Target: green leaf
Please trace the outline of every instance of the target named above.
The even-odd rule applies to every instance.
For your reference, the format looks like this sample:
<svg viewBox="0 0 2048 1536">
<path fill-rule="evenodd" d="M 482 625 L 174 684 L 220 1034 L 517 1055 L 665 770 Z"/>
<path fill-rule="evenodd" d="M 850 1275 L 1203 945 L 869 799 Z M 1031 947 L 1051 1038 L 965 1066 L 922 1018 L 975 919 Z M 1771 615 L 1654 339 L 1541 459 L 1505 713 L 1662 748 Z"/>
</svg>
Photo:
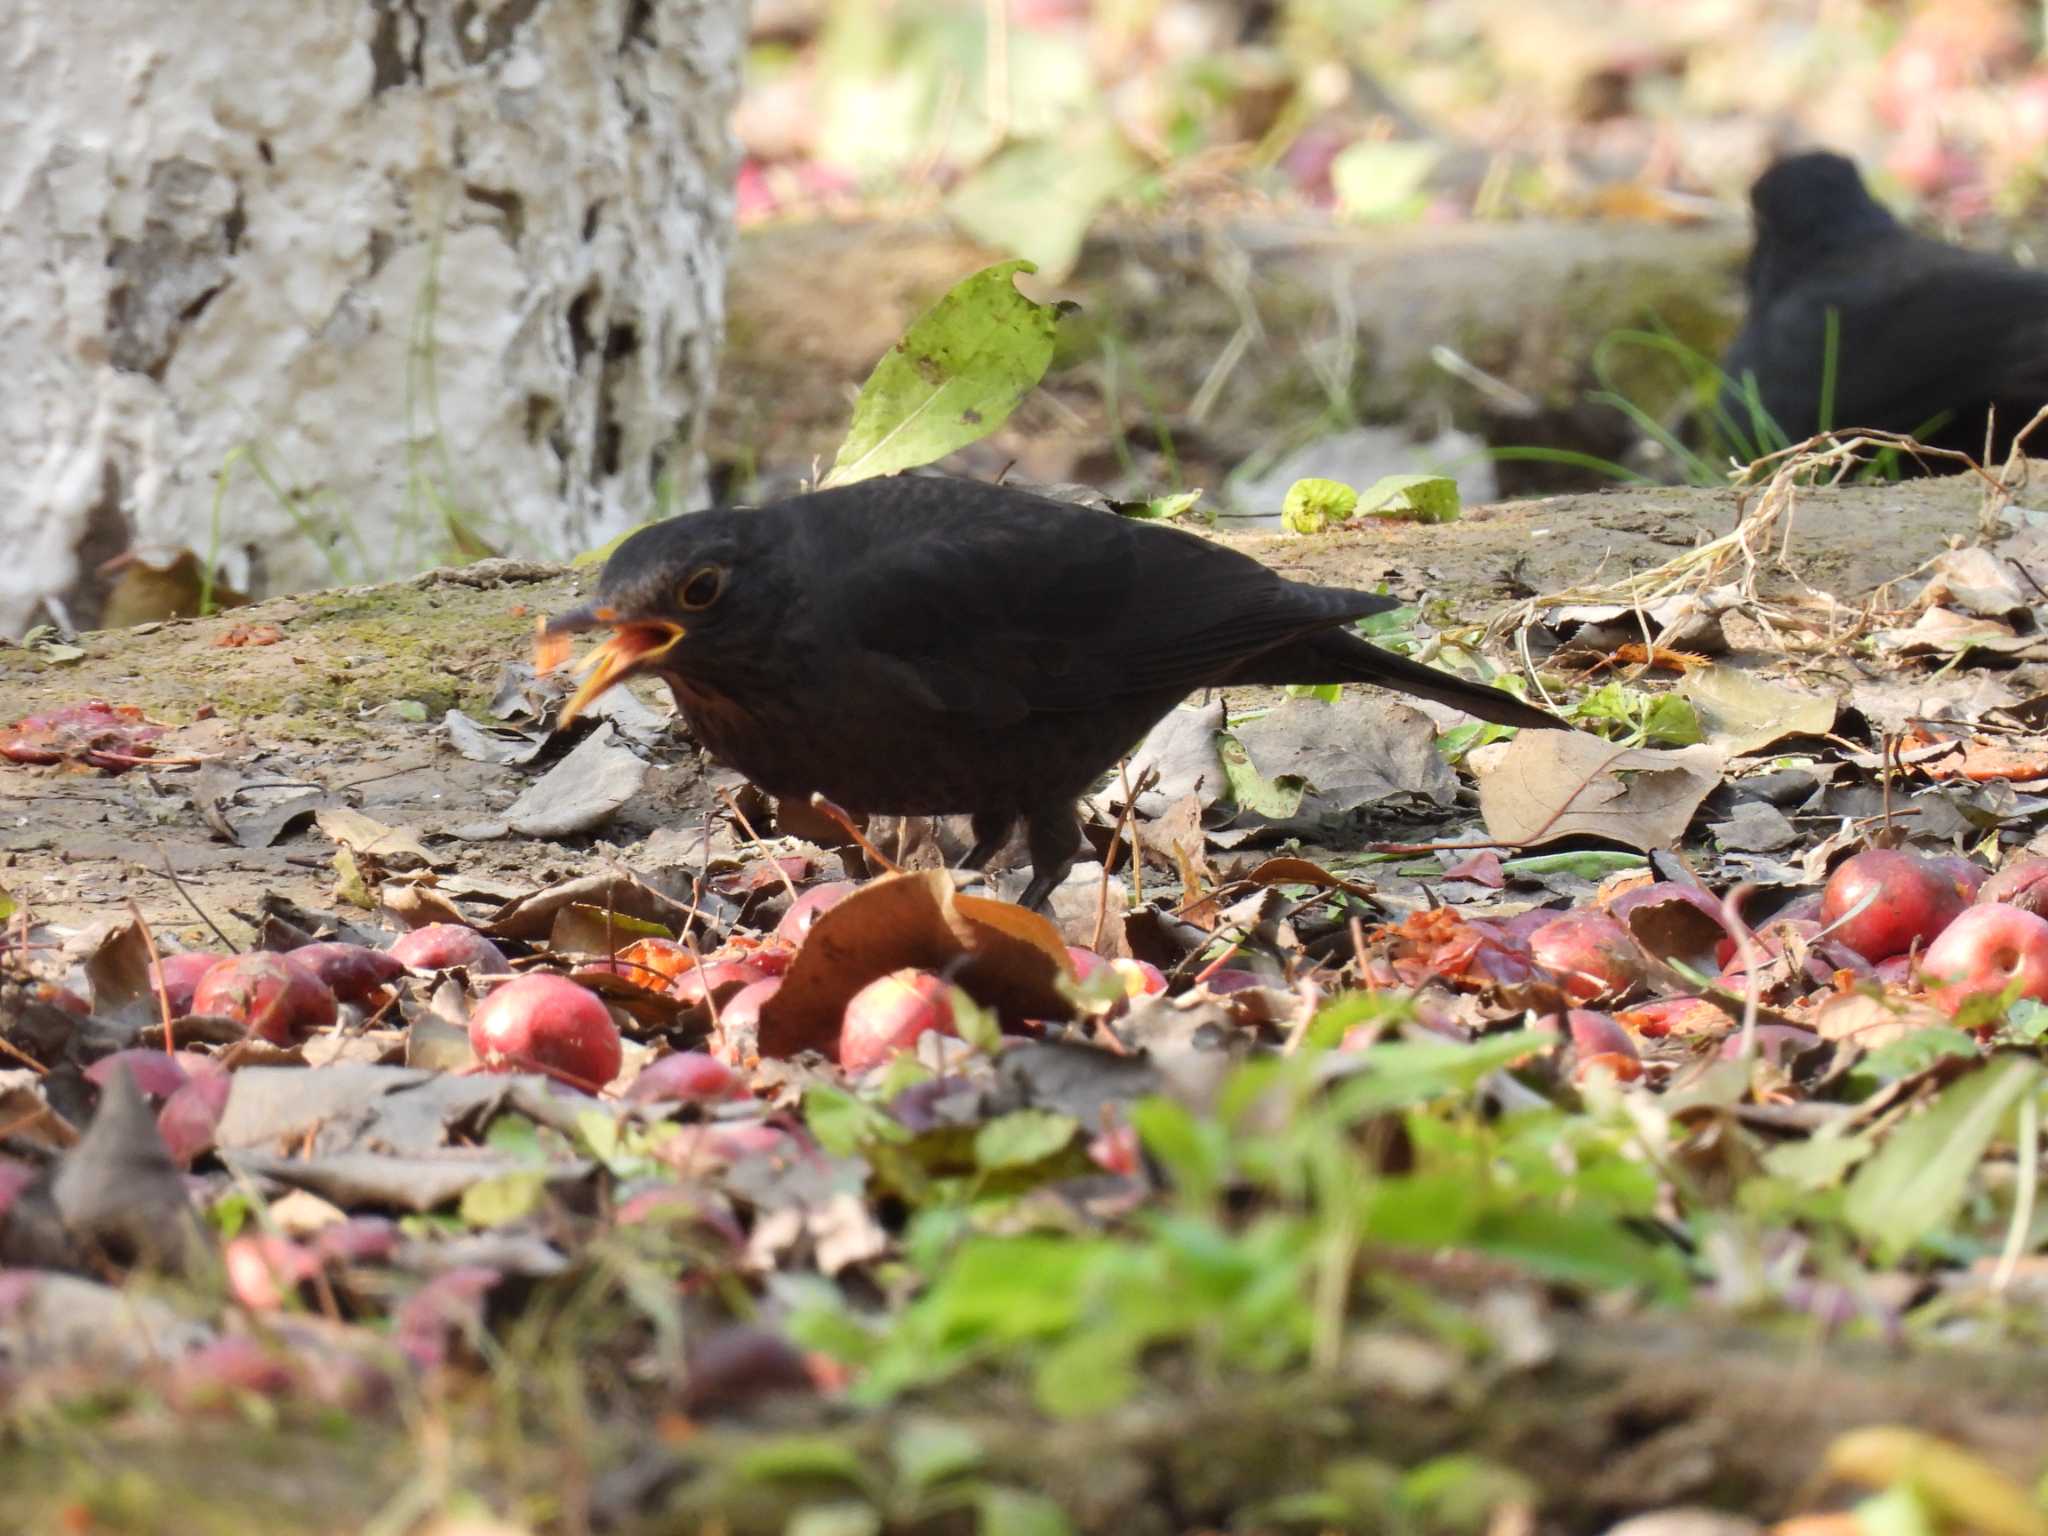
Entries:
<svg viewBox="0 0 2048 1536">
<path fill-rule="evenodd" d="M 955 1031 L 963 1041 L 991 1056 L 1001 1048 L 1003 1040 L 999 1015 L 994 1010 L 981 1006 L 962 988 L 956 985 L 949 988 L 949 998 Z"/>
<path fill-rule="evenodd" d="M 886 1112 L 836 1088 L 815 1084 L 804 1094 L 803 1107 L 806 1126 L 825 1151 L 836 1156 L 852 1156 L 871 1143 L 904 1143 L 911 1139 L 910 1131 Z"/>
<path fill-rule="evenodd" d="M 981 1491 L 979 1502 L 978 1536 L 1072 1536 L 1072 1527 L 1059 1504 L 1043 1495 L 990 1485 Z"/>
<path fill-rule="evenodd" d="M 1807 1139 L 1782 1143 L 1768 1150 L 1761 1160 L 1767 1174 L 1784 1180 L 1805 1192 L 1815 1193 L 1835 1187 L 1852 1167 L 1871 1152 L 1870 1138 L 1860 1135 L 1816 1135 Z"/>
<path fill-rule="evenodd" d="M 1069 306 L 1037 303 L 1016 290 L 1014 276 L 1037 270 L 1030 261 L 1016 260 L 995 265 L 964 279 L 921 316 L 879 362 L 860 391 L 849 432 L 821 486 L 829 488 L 929 463 L 994 431 L 1040 380 L 1052 360 L 1057 321 Z"/>
<path fill-rule="evenodd" d="M 1582 850 L 1577 852 L 1537 855 L 1503 861 L 1501 868 L 1505 874 L 1535 878 L 1550 874 L 1570 874 L 1598 882 L 1618 872 L 1648 867 L 1648 859 L 1641 854 L 1608 850 Z"/>
<path fill-rule="evenodd" d="M 1347 484 L 1332 479 L 1311 477 L 1294 480 L 1285 496 L 1281 512 L 1282 524 L 1290 531 L 1301 534 L 1313 534 L 1321 532 L 1332 523 L 1342 523 L 1353 514 L 1360 502 L 1359 493 Z"/>
<path fill-rule="evenodd" d="M 1685 1281 L 1684 1263 L 1673 1249 L 1653 1247 L 1611 1216 L 1595 1211 L 1565 1211 L 1527 1208 L 1490 1211 L 1480 1218 L 1465 1243 L 1475 1250 L 1516 1261 L 1548 1277 L 1597 1287 L 1614 1288 L 1639 1287 L 1669 1299 L 1682 1294 Z"/>
<path fill-rule="evenodd" d="M 1147 1151 L 1157 1158 L 1174 1184 L 1196 1199 L 1205 1198 L 1219 1187 L 1230 1166 L 1227 1129 L 1213 1120 L 1199 1119 L 1177 1101 L 1153 1098 L 1139 1101 L 1130 1108 L 1131 1121 Z"/>
<path fill-rule="evenodd" d="M 11 919 L 19 909 L 17 901 L 4 888 L 0 888 L 0 921 Z"/>
<path fill-rule="evenodd" d="M 1425 185 L 1441 154 L 1435 145 L 1415 142 L 1361 141 L 1342 151 L 1331 164 L 1330 173 L 1340 213 L 1356 222 L 1406 221 L 1417 217 L 1427 204 Z"/>
<path fill-rule="evenodd" d="M 783 1528 L 784 1536 L 878 1536 L 884 1527 L 880 1514 L 869 1504 L 855 1499 L 806 1506 L 793 1513 Z"/>
<path fill-rule="evenodd" d="M 1190 511 L 1199 504 L 1204 491 L 1198 489 L 1154 497 L 1139 501 L 1111 502 L 1111 508 L 1119 515 L 1141 520 L 1160 520 L 1176 518 Z"/>
<path fill-rule="evenodd" d="M 1656 746 L 1682 747 L 1696 744 L 1704 740 L 1704 731 L 1693 705 L 1685 698 L 1675 693 L 1663 693 L 1652 696 L 1644 713 L 1641 728 L 1645 743 Z"/>
<path fill-rule="evenodd" d="M 1232 736 L 1218 735 L 1217 748 L 1232 800 L 1242 809 L 1277 819 L 1289 817 L 1298 809 L 1306 789 L 1306 780 L 1294 775 L 1283 775 L 1273 780 L 1265 779 L 1252 763 L 1248 751 Z"/>
<path fill-rule="evenodd" d="M 1525 1056 L 1554 1049 L 1559 1038 L 1549 1031 L 1524 1030 L 1471 1043 L 1389 1041 L 1374 1045 L 1345 1064 L 1353 1071 L 1332 1086 L 1332 1108 L 1341 1120 L 1356 1120 L 1473 1088 L 1483 1077 Z"/>
<path fill-rule="evenodd" d="M 1047 281 L 1060 281 L 1071 271 L 1080 254 L 1086 233 L 1099 209 L 1133 181 L 1144 169 L 1113 124 L 1101 120 L 1064 137 L 1027 140 L 1008 146 L 968 175 L 945 202 L 948 214 L 979 243 L 1035 263 Z"/>
<path fill-rule="evenodd" d="M 646 527 L 652 527 L 657 519 L 640 523 L 620 533 L 599 546 L 576 556 L 570 562 L 572 568 L 580 569 L 602 564 L 629 538 Z"/>
<path fill-rule="evenodd" d="M 1999 1056 L 1980 1071 L 1950 1085 L 1925 1112 L 1894 1129 L 1877 1154 L 1863 1164 L 1849 1184 L 1843 1213 L 1853 1230 L 1875 1245 L 1887 1260 L 1894 1259 L 1950 1217 L 1962 1204 L 1971 1176 L 2008 1111 L 2039 1084 L 2043 1071 L 2039 1061 L 2015 1056 Z"/>
<path fill-rule="evenodd" d="M 460 1200 L 459 1213 L 463 1222 L 474 1228 L 494 1227 L 522 1219 L 538 1207 L 542 1198 L 547 1178 L 545 1171 L 533 1170 L 502 1173 L 483 1180 L 465 1190 Z"/>
<path fill-rule="evenodd" d="M 976 1166 L 985 1170 L 1030 1166 L 1056 1154 L 1071 1143 L 1080 1126 L 1073 1117 L 1053 1111 L 1026 1109 L 1012 1112 L 981 1125 L 974 1138 Z"/>
<path fill-rule="evenodd" d="M 858 1453 L 847 1445 L 823 1435 L 789 1435 L 751 1447 L 739 1454 L 734 1467 L 739 1476 L 752 1482 L 783 1482 L 801 1480 L 829 1480 L 861 1485 L 866 1467 Z"/>
<path fill-rule="evenodd" d="M 1324 703 L 1336 703 L 1341 697 L 1343 687 L 1339 684 L 1327 684 L 1323 685 L 1286 685 L 1285 690 L 1290 697 L 1312 698 Z"/>
<path fill-rule="evenodd" d="M 891 1453 L 899 1483 L 914 1494 L 922 1494 L 945 1481 L 971 1471 L 981 1463 L 986 1453 L 978 1437 L 967 1429 L 942 1420 L 920 1417 L 904 1422 L 892 1441 Z"/>
<path fill-rule="evenodd" d="M 1041 1357 L 1034 1376 L 1035 1399 L 1045 1411 L 1057 1417 L 1076 1418 L 1109 1411 L 1128 1400 L 1139 1384 L 1130 1350 L 1117 1348 L 1113 1340 L 1096 1331 L 1087 1331 L 1066 1340 Z"/>
<path fill-rule="evenodd" d="M 1446 476 L 1422 474 L 1397 474 L 1382 477 L 1355 497 L 1357 508 L 1362 514 L 1434 524 L 1455 521 L 1460 516 L 1461 506 L 1456 480 Z"/>
</svg>

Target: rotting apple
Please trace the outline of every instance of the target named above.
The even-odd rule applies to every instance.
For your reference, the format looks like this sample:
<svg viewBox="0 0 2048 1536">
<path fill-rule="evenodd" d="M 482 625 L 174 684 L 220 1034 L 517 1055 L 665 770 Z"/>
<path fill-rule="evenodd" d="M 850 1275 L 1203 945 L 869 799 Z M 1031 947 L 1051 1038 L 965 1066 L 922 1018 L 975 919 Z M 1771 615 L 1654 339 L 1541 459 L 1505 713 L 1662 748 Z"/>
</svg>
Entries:
<svg viewBox="0 0 2048 1536">
<path fill-rule="evenodd" d="M 535 973 L 516 978 L 493 990 L 471 1014 L 468 1030 L 471 1047 L 486 1070 L 497 1072 L 536 1071 L 592 1094 L 616 1078 L 624 1059 L 619 1032 L 603 1002 L 594 993 L 559 975 Z"/>
<path fill-rule="evenodd" d="M 2017 996 L 2048 1003 L 2048 919 L 2014 906 L 1986 902 L 1966 909 L 1928 946 L 1919 969 L 1934 1003 L 1952 1013 L 1972 997 L 2000 994 L 2017 983 Z"/>
<path fill-rule="evenodd" d="M 862 987 L 848 1002 L 843 1013 L 838 1053 L 840 1065 L 849 1072 L 863 1072 L 892 1058 L 899 1050 L 913 1046 L 926 1033 L 956 1034 L 948 982 L 933 973 L 907 967 L 882 976 Z"/>
<path fill-rule="evenodd" d="M 311 971 L 292 962 L 288 955 L 254 951 L 221 959 L 204 973 L 195 987 L 191 1011 L 196 1014 L 225 1017 L 244 1025 L 251 1035 L 281 1046 L 335 1023 L 339 1013 L 334 993 Z"/>
<path fill-rule="evenodd" d="M 2025 858 L 2008 865 L 1986 879 L 1977 892 L 1976 901 L 1983 903 L 2002 903 L 2039 915 L 2048 916 L 2048 858 Z"/>
<path fill-rule="evenodd" d="M 406 962 L 395 953 L 339 941 L 321 941 L 288 951 L 291 960 L 313 972 L 342 1002 L 365 1003 L 385 986 L 406 974 Z"/>
<path fill-rule="evenodd" d="M 454 923 L 434 923 L 421 926 L 402 935 L 391 945 L 390 954 L 407 966 L 418 970 L 437 971 L 460 966 L 479 974 L 503 974 L 510 968 L 505 955 L 492 941 L 474 929 Z"/>
<path fill-rule="evenodd" d="M 1628 1030 L 1608 1013 L 1585 1009 L 1569 1009 L 1565 1015 L 1566 1030 L 1575 1058 L 1573 1078 L 1581 1078 L 1596 1070 L 1605 1070 L 1621 1081 L 1633 1081 L 1641 1076 L 1643 1069 L 1639 1050 Z"/>
<path fill-rule="evenodd" d="M 1563 912 L 1528 935 L 1529 951 L 1536 964 L 1556 977 L 1567 996 L 1580 1003 L 1623 996 L 1641 980 L 1642 964 L 1638 949 L 1625 927 L 1607 912 L 1589 908 Z"/>
<path fill-rule="evenodd" d="M 1874 963 L 1905 953 L 1916 944 L 1928 944 L 1949 926 L 1966 905 L 1952 876 L 1918 855 L 1901 850 L 1868 849 L 1843 862 L 1831 874 L 1823 893 L 1820 918 L 1830 937 Z"/>
</svg>

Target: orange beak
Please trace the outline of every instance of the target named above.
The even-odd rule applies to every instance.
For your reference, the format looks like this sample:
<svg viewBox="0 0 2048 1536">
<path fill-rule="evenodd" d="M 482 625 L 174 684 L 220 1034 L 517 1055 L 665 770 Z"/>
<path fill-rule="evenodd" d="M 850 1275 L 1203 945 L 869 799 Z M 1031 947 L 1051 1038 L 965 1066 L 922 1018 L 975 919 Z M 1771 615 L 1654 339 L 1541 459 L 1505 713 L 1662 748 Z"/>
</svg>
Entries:
<svg viewBox="0 0 2048 1536">
<path fill-rule="evenodd" d="M 685 634 L 683 626 L 664 620 L 622 621 L 614 610 L 603 606 L 576 610 L 544 623 L 537 632 L 535 670 L 545 673 L 560 665 L 566 654 L 566 635 L 607 625 L 614 626 L 613 635 L 576 665 L 578 670 L 587 674 L 575 693 L 564 704 L 557 718 L 557 726 L 566 726 L 612 686 L 668 652 Z"/>
</svg>

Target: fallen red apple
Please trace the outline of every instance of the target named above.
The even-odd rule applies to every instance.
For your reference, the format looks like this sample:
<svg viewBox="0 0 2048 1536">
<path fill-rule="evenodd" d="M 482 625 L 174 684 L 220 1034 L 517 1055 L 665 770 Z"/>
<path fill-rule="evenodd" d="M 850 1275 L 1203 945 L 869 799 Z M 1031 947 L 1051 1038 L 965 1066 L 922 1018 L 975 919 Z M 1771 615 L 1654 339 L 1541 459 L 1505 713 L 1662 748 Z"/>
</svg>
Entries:
<svg viewBox="0 0 2048 1536">
<path fill-rule="evenodd" d="M 800 894 L 778 923 L 773 936 L 789 944 L 799 944 L 821 915 L 858 888 L 853 881 L 830 881 L 814 886 Z"/>
<path fill-rule="evenodd" d="M 186 1166 L 214 1146 L 216 1131 L 233 1087 L 232 1074 L 207 1061 L 204 1067 L 190 1070 L 185 1081 L 167 1098 L 157 1116 L 157 1130 L 174 1161 Z"/>
<path fill-rule="evenodd" d="M 255 951 L 218 960 L 200 979 L 193 992 L 192 1013 L 230 1018 L 244 1025 L 252 1036 L 282 1045 L 335 1023 L 339 1013 L 334 993 L 310 971 L 293 963 L 287 955 Z"/>
<path fill-rule="evenodd" d="M 389 953 L 405 965 L 418 970 L 438 971 L 460 966 L 483 975 L 501 974 L 510 969 L 506 957 L 493 942 L 473 929 L 459 924 L 433 923 L 414 929 L 400 936 L 391 946 Z"/>
<path fill-rule="evenodd" d="M 1952 1013 L 1971 997 L 2000 994 L 2017 982 L 2017 996 L 2048 1002 L 2048 919 L 2012 906 L 1988 903 L 1972 906 L 1956 917 L 1925 951 L 1920 969 L 1934 1003 Z"/>
<path fill-rule="evenodd" d="M 748 1090 L 736 1072 L 728 1065 L 705 1052 L 685 1051 L 666 1056 L 649 1065 L 634 1080 L 624 1096 L 631 1102 L 677 1102 L 706 1104 L 748 1097 Z"/>
<path fill-rule="evenodd" d="M 2009 864 L 1985 880 L 1977 892 L 1976 900 L 1983 903 L 2002 903 L 2048 917 L 2048 858 L 2025 858 Z"/>
<path fill-rule="evenodd" d="M 1951 876 L 1915 854 L 1891 849 L 1869 849 L 1850 858 L 1833 871 L 1824 889 L 1820 917 L 1832 938 L 1874 963 L 1908 951 L 1916 944 L 1927 944 L 1946 928 L 1966 906 Z"/>
<path fill-rule="evenodd" d="M 781 987 L 783 978 L 777 974 L 750 983 L 726 1000 L 720 1007 L 718 1024 L 721 1032 L 728 1041 L 736 1034 L 758 1030 L 762 1005 Z"/>
<path fill-rule="evenodd" d="M 1962 901 L 1967 905 L 1975 900 L 1990 877 L 1988 871 L 1963 855 L 1951 854 L 1930 857 L 1927 861 L 1932 867 L 1949 878 L 1953 882 Z"/>
<path fill-rule="evenodd" d="M 318 1275 L 321 1265 L 317 1257 L 287 1237 L 266 1235 L 242 1235 L 229 1240 L 221 1253 L 229 1289 L 239 1303 L 255 1311 L 277 1310 L 302 1285 Z"/>
<path fill-rule="evenodd" d="M 1607 1070 L 1619 1081 L 1632 1081 L 1641 1076 L 1643 1068 L 1637 1046 L 1627 1029 L 1609 1014 L 1592 1010 L 1572 1009 L 1566 1013 L 1566 1028 L 1575 1056 L 1574 1077 L 1580 1078 L 1595 1070 Z"/>
<path fill-rule="evenodd" d="M 595 1092 L 616 1077 L 624 1061 L 620 1036 L 608 1010 L 597 996 L 566 978 L 544 972 L 518 977 L 492 991 L 473 1012 L 468 1025 L 471 1048 L 487 1071 L 538 1071 L 587 1092 Z"/>
<path fill-rule="evenodd" d="M 288 951 L 291 960 L 313 972 L 342 1002 L 358 1003 L 367 1001 L 382 988 L 406 974 L 406 962 L 394 951 L 382 951 L 355 944 L 336 941 L 321 941 Z"/>
<path fill-rule="evenodd" d="M 150 969 L 152 990 L 161 985 L 173 1017 L 182 1017 L 191 1012 L 194 992 L 200 978 L 223 958 L 219 955 L 195 952 L 165 953 Z"/>
<path fill-rule="evenodd" d="M 1610 914 L 1596 909 L 1579 909 L 1560 914 L 1530 932 L 1528 942 L 1531 955 L 1539 966 L 1553 974 L 1569 998 L 1579 1001 L 1617 998 L 1632 989 L 1641 978 L 1641 956 L 1626 928 Z"/>
<path fill-rule="evenodd" d="M 669 995 L 688 1006 L 698 1006 L 709 1000 L 714 1006 L 722 1006 L 725 1001 L 749 985 L 765 979 L 766 974 L 749 963 L 728 959 L 708 961 L 681 972 L 669 987 Z"/>
<path fill-rule="evenodd" d="M 868 983 L 849 1000 L 843 1013 L 838 1056 L 840 1065 L 850 1072 L 863 1072 L 884 1062 L 928 1032 L 955 1034 L 949 983 L 931 973 L 905 967 Z"/>
<path fill-rule="evenodd" d="M 94 1062 L 85 1069 L 84 1076 L 97 1087 L 104 1088 L 117 1072 L 128 1072 L 138 1091 L 148 1098 L 166 1099 L 188 1080 L 188 1072 L 179 1055 L 156 1049 L 131 1048 L 117 1051 Z"/>
</svg>

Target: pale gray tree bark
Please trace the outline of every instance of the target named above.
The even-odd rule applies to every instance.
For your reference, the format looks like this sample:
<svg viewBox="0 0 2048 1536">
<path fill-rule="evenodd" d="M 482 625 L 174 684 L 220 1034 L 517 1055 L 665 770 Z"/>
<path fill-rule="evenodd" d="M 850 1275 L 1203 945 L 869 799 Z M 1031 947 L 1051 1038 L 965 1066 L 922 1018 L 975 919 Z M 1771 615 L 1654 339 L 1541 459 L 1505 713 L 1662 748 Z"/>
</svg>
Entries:
<svg viewBox="0 0 2048 1536">
<path fill-rule="evenodd" d="M 714 379 L 731 221 L 731 117 L 745 32 L 745 0 L 212 0 L 198 5 L 146 0 L 11 0 L 0 12 L 0 635 L 17 634 L 55 598 L 91 622 L 97 563 L 138 543 L 219 547 L 227 576 L 266 590 L 388 575 L 442 560 L 471 534 L 508 552 L 561 555 L 649 516 L 660 488 L 688 506 L 703 472 L 697 446 Z"/>
</svg>

